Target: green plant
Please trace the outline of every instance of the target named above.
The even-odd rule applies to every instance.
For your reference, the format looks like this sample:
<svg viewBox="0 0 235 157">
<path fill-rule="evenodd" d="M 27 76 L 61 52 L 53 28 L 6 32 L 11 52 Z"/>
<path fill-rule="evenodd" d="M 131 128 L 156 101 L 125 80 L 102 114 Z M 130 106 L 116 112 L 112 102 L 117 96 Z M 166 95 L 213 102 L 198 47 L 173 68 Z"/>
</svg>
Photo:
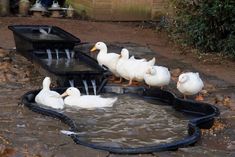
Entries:
<svg viewBox="0 0 235 157">
<path fill-rule="evenodd" d="M 208 52 L 221 52 L 231 56 L 235 57 L 235 0 L 171 0 L 175 9 L 174 21 L 171 28 L 172 36 L 177 40 L 181 40 L 184 44 L 193 45 L 197 48 L 203 51 Z"/>
</svg>

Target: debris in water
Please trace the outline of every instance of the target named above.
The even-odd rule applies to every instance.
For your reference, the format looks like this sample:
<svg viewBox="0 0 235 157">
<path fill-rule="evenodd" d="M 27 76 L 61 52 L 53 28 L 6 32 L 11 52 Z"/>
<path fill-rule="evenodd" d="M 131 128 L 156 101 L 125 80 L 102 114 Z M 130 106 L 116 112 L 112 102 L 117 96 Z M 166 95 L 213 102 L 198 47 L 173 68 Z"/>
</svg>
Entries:
<svg viewBox="0 0 235 157">
<path fill-rule="evenodd" d="M 25 128 L 27 126 L 24 124 L 17 124 L 16 126 L 19 128 Z"/>
<path fill-rule="evenodd" d="M 71 135 L 75 135 L 79 134 L 71 131 L 64 130 L 59 131 L 63 134 L 68 135 L 68 136 Z"/>
</svg>

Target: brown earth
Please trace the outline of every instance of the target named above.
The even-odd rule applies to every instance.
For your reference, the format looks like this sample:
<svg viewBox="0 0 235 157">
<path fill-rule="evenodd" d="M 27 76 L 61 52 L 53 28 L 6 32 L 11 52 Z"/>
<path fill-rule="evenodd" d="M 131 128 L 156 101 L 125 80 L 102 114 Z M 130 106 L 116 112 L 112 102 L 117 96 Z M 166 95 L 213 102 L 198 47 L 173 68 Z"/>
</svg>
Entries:
<svg viewBox="0 0 235 157">
<path fill-rule="evenodd" d="M 175 59 L 181 62 L 191 64 L 194 68 L 199 70 L 207 74 L 212 75 L 229 82 L 235 85 L 235 62 L 228 59 L 222 59 L 217 55 L 199 55 L 192 51 L 192 53 L 183 53 L 183 51 L 172 43 L 170 43 L 166 33 L 162 33 L 156 32 L 151 29 L 145 29 L 142 27 L 136 27 L 136 24 L 130 23 L 120 23 L 94 22 L 75 20 L 66 19 L 44 18 L 34 18 L 30 17 L 26 18 L 14 17 L 5 17 L 0 19 L 0 47 L 9 48 L 14 47 L 14 42 L 12 33 L 7 27 L 8 25 L 19 24 L 36 24 L 40 25 L 45 24 L 58 26 L 70 32 L 81 39 L 84 42 L 95 42 L 99 41 L 110 42 L 128 42 L 135 43 L 147 46 L 157 53 L 170 59 Z"/>
</svg>

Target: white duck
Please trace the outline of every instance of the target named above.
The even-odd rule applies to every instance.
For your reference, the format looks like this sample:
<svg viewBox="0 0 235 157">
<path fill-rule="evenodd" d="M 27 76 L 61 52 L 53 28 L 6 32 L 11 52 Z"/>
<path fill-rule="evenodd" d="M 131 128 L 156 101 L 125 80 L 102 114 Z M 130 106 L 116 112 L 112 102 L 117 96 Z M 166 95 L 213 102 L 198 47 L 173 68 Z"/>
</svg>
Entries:
<svg viewBox="0 0 235 157">
<path fill-rule="evenodd" d="M 147 60 L 145 58 L 141 59 L 137 59 L 133 56 L 132 56 L 128 59 L 133 60 L 146 62 Z"/>
<path fill-rule="evenodd" d="M 177 84 L 177 88 L 184 96 L 185 99 L 186 97 L 186 95 L 192 95 L 196 94 L 200 92 L 204 86 L 204 84 L 199 75 L 199 73 L 188 72 L 186 73 L 182 73 L 179 77 Z"/>
<path fill-rule="evenodd" d="M 154 66 L 150 67 L 144 76 L 145 83 L 151 87 L 152 86 L 162 87 L 161 88 L 162 90 L 164 85 L 168 85 L 170 81 L 171 77 L 170 73 L 168 69 L 168 68 L 161 66 Z"/>
<path fill-rule="evenodd" d="M 120 55 L 115 53 L 108 53 L 107 51 L 107 47 L 105 43 L 103 42 L 97 42 L 94 47 L 90 50 L 92 52 L 96 50 L 99 50 L 99 52 L 97 56 L 97 60 L 100 66 L 104 66 L 103 65 L 107 67 L 116 77 L 119 77 L 119 75 L 116 70 L 116 65 L 120 57 Z"/>
<path fill-rule="evenodd" d="M 59 93 L 50 90 L 51 79 L 49 77 L 45 77 L 43 81 L 43 87 L 41 91 L 36 95 L 35 100 L 36 103 L 47 106 L 57 109 L 63 109 L 64 107 L 64 102 Z"/>
<path fill-rule="evenodd" d="M 117 98 L 103 98 L 99 96 L 93 95 L 85 95 L 81 96 L 80 90 L 74 87 L 70 87 L 60 96 L 64 97 L 67 96 L 64 100 L 65 105 L 77 107 L 84 108 L 92 109 L 93 108 L 97 108 L 112 107 L 113 105 L 117 100 Z"/>
<path fill-rule="evenodd" d="M 117 68 L 116 66 L 117 71 L 121 77 L 127 79 L 125 80 L 129 80 L 129 84 L 127 85 L 131 85 L 133 80 L 139 81 L 140 82 L 144 80 L 144 75 L 149 67 L 154 65 L 155 61 L 155 58 L 147 62 L 143 60 L 129 59 L 129 52 L 128 50 L 124 48 L 121 52 L 121 56 L 117 64 Z"/>
</svg>

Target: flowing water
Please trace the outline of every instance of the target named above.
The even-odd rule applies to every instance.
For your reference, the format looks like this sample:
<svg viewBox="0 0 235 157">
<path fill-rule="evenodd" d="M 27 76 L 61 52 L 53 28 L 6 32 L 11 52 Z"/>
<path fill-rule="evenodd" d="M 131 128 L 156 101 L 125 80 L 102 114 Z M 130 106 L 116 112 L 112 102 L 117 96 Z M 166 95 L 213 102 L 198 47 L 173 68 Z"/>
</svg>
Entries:
<svg viewBox="0 0 235 157">
<path fill-rule="evenodd" d="M 70 87 L 74 87 L 74 80 L 69 80 Z"/>
<path fill-rule="evenodd" d="M 48 56 L 48 60 L 52 60 L 52 53 L 50 49 L 47 49 L 46 51 Z"/>
<path fill-rule="evenodd" d="M 67 59 L 70 60 L 71 58 L 69 49 L 65 49 L 65 52 L 67 56 Z"/>
<path fill-rule="evenodd" d="M 187 136 L 187 127 L 188 121 L 186 117 L 180 113 L 177 112 L 169 106 L 165 105 L 160 102 L 147 101 L 142 98 L 136 96 L 130 95 L 118 95 L 118 100 L 112 108 L 99 109 L 91 110 L 81 109 L 67 108 L 65 113 L 71 117 L 76 120 L 79 125 L 80 135 L 84 140 L 89 142 L 98 143 L 102 145 L 118 147 L 134 147 L 166 143 L 182 139 L 183 137 Z M 112 97 L 117 96 L 112 94 L 105 94 L 104 97 Z"/>
<path fill-rule="evenodd" d="M 83 80 L 83 84 L 86 92 L 86 95 L 89 95 L 89 91 L 88 87 L 87 80 Z"/>
<path fill-rule="evenodd" d="M 55 59 L 50 60 L 46 59 L 41 59 L 41 61 L 50 66 L 50 69 L 54 71 L 66 72 L 70 71 L 68 72 L 86 71 L 95 71 L 96 69 L 90 66 L 84 62 L 82 61 L 78 61 L 78 59 L 71 59 L 69 60 L 65 58 L 60 58 L 59 60 Z"/>
<path fill-rule="evenodd" d="M 57 49 L 55 49 L 56 55 L 56 59 L 59 60 L 59 50 Z"/>
<path fill-rule="evenodd" d="M 94 95 L 98 94 L 96 92 L 96 81 L 95 80 L 91 80 L 92 85 L 94 94 Z"/>
<path fill-rule="evenodd" d="M 65 40 L 65 39 L 57 35 L 53 34 L 43 34 L 39 32 L 37 33 L 25 32 L 24 35 L 25 36 L 30 39 L 33 40 L 55 40 L 60 41 Z"/>
</svg>

